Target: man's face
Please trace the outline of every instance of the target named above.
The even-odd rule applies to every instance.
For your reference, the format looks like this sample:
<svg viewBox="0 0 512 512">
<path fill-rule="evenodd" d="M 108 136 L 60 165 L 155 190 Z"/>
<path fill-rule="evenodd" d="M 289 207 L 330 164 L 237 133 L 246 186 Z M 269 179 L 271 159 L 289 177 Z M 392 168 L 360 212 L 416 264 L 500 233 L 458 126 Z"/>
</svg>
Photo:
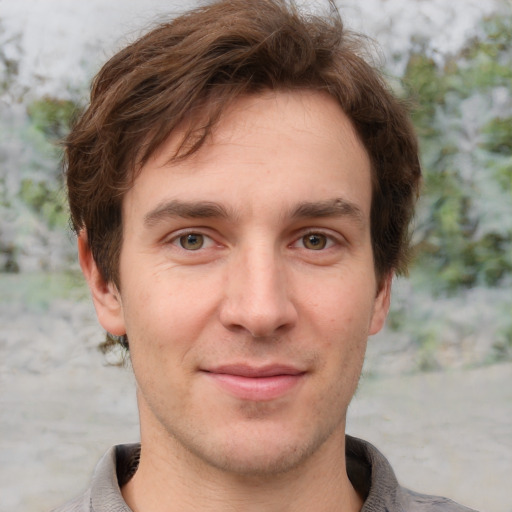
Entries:
<svg viewBox="0 0 512 512">
<path fill-rule="evenodd" d="M 249 475 L 288 470 L 313 457 L 338 456 L 344 433 L 346 411 L 358 381 L 368 335 L 380 330 L 388 308 L 389 278 L 379 290 L 374 271 L 370 233 L 371 180 L 369 159 L 342 110 L 329 96 L 311 92 L 280 92 L 242 98 L 225 113 L 209 141 L 197 153 L 183 161 L 168 163 L 180 137 L 174 137 L 145 165 L 123 202 L 124 237 L 120 260 L 120 292 L 110 288 L 118 305 L 106 312 L 97 304 L 102 325 L 113 333 L 127 333 L 138 392 L 143 446 L 170 447 L 184 456 L 221 469 Z"/>
</svg>

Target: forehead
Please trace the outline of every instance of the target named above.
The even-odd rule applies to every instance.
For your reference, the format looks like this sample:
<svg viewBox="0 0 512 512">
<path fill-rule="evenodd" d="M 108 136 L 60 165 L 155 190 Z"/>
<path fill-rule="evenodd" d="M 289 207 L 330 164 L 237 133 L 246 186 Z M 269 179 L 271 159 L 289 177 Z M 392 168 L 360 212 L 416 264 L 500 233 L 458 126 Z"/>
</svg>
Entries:
<svg viewBox="0 0 512 512">
<path fill-rule="evenodd" d="M 335 100 L 327 94 L 310 91 L 282 91 L 242 97 L 225 110 L 209 136 L 199 150 L 181 160 L 173 158 L 182 143 L 186 129 L 173 133 L 162 147 L 143 166 L 125 200 L 125 204 L 147 204 L 147 198 L 166 200 L 187 199 L 237 202 L 232 192 L 238 192 L 241 204 L 249 197 L 263 205 L 271 198 L 274 204 L 293 209 L 294 202 L 313 200 L 331 200 L 334 196 L 333 186 L 352 202 L 360 203 L 362 212 L 369 214 L 370 178 L 370 165 L 368 156 L 351 123 Z"/>
</svg>

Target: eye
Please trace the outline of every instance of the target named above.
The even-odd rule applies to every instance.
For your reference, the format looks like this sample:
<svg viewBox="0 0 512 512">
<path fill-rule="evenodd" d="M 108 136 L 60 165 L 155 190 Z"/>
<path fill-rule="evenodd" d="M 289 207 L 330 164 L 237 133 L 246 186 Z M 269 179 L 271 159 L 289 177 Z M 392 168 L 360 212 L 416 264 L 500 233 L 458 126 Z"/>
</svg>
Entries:
<svg viewBox="0 0 512 512">
<path fill-rule="evenodd" d="M 177 241 L 182 248 L 189 251 L 196 251 L 206 246 L 211 240 L 210 238 L 198 233 L 187 233 L 177 238 Z"/>
<path fill-rule="evenodd" d="M 166 257 L 185 264 L 197 264 L 212 261 L 225 253 L 226 245 L 219 241 L 222 237 L 213 230 L 206 227 L 194 227 L 177 230 L 161 240 L 163 250 Z"/>
<path fill-rule="evenodd" d="M 301 240 L 303 245 L 306 249 L 315 250 L 320 250 L 324 249 L 327 245 L 329 241 L 328 237 L 326 235 L 319 233 L 308 233 L 307 235 L 303 236 Z"/>
<path fill-rule="evenodd" d="M 305 249 L 309 251 L 315 251 L 319 252 L 330 248 L 340 243 L 336 236 L 320 232 L 315 231 L 311 231 L 304 234 L 294 242 L 293 246 L 300 249 Z"/>
</svg>

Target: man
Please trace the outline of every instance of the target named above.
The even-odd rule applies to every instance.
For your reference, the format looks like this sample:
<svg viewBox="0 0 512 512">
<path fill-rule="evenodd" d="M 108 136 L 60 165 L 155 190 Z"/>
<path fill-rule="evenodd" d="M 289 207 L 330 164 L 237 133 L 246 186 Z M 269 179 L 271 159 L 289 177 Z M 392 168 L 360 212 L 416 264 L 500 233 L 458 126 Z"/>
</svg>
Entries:
<svg viewBox="0 0 512 512">
<path fill-rule="evenodd" d="M 106 331 L 128 349 L 136 380 L 141 432 L 141 445 L 114 447 L 99 463 L 88 491 L 60 511 L 311 511 L 468 511 L 446 499 L 415 494 L 400 487 L 386 459 L 367 442 L 345 436 L 345 416 L 360 375 L 368 336 L 380 331 L 388 312 L 392 276 L 405 270 L 409 224 L 420 182 L 416 139 L 404 108 L 389 92 L 377 72 L 360 57 L 361 41 L 345 31 L 336 13 L 326 18 L 307 16 L 281 0 L 219 1 L 160 26 L 113 57 L 94 80 L 90 103 L 67 139 L 67 178 L 72 221 L 78 237 L 80 263 L 91 290 L 99 321 Z"/>
</svg>

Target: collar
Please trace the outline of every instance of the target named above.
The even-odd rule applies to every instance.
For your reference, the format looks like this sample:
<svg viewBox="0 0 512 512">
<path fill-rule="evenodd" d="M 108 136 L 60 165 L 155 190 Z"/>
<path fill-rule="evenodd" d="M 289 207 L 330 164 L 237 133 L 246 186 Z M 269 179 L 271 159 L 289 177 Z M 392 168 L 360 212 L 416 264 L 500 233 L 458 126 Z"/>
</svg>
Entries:
<svg viewBox="0 0 512 512">
<path fill-rule="evenodd" d="M 366 499 L 361 512 L 393 511 L 402 509 L 394 507 L 400 488 L 393 471 L 388 461 L 374 446 L 368 442 L 346 435 L 346 459 L 348 476 L 357 491 Z M 108 510 L 114 512 L 132 512 L 123 500 L 120 488 L 132 477 L 137 468 L 140 455 L 140 444 L 116 445 L 108 451 L 99 462 L 94 472 L 91 484 L 91 509 L 96 512 L 104 512 L 105 504 L 109 504 Z"/>
</svg>

